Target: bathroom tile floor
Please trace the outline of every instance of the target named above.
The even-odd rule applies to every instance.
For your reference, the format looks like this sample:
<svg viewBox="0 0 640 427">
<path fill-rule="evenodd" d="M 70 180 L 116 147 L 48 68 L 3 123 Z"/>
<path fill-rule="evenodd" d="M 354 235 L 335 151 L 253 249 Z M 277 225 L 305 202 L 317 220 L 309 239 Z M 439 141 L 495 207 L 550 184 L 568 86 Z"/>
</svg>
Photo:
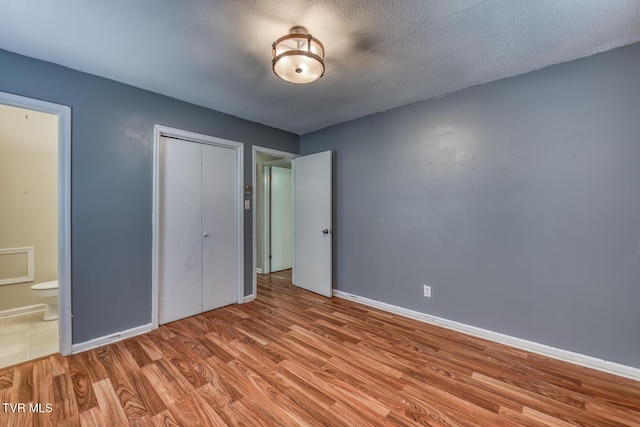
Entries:
<svg viewBox="0 0 640 427">
<path fill-rule="evenodd" d="M 59 341 L 58 340 L 58 320 L 46 322 L 42 320 L 43 315 L 43 311 L 30 313 L 0 319 L 0 368 L 49 355 L 58 352 Z"/>
</svg>

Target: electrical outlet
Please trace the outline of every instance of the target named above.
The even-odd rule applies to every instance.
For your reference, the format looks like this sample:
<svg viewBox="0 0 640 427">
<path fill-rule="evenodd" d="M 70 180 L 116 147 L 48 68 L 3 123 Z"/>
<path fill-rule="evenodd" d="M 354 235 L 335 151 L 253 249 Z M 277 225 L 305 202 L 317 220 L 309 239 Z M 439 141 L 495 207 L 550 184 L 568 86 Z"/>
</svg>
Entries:
<svg viewBox="0 0 640 427">
<path fill-rule="evenodd" d="M 431 286 L 425 284 L 423 285 L 424 289 L 424 297 L 426 297 L 430 298 L 431 296 Z"/>
</svg>

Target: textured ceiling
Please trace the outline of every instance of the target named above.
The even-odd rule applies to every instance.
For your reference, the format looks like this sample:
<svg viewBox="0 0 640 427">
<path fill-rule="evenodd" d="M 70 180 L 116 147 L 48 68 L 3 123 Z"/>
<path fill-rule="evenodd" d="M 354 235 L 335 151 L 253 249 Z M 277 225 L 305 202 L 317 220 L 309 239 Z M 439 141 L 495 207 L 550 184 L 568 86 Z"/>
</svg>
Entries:
<svg viewBox="0 0 640 427">
<path fill-rule="evenodd" d="M 640 0 L 323 0 L 190 0 L 1 0 L 0 5 L 0 48 L 95 74 L 271 126 L 300 134 L 388 109 L 640 41 Z M 299 86 L 280 81 L 271 71 L 271 43 L 295 25 L 303 25 L 326 46 L 326 75 L 314 84 Z"/>
</svg>

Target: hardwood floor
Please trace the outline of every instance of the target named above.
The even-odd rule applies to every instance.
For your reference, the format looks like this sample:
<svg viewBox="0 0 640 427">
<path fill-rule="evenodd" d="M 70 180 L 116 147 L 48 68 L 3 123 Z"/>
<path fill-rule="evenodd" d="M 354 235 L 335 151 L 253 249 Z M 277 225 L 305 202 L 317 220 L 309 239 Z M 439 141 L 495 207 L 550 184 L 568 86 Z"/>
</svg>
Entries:
<svg viewBox="0 0 640 427">
<path fill-rule="evenodd" d="M 0 426 L 58 425 L 79 426 L 143 426 L 294 425 L 361 426 L 370 425 L 493 426 L 640 426 L 640 383 L 565 363 L 390 314 L 338 298 L 327 299 L 291 286 L 289 270 L 259 279 L 259 298 L 251 303 L 227 307 L 162 326 L 151 333 L 69 357 L 54 356 L 0 370 L 0 401 L 6 403 L 0 411 Z M 25 411 L 14 412 L 7 404 L 26 403 Z M 29 412 L 29 403 L 40 403 L 40 413 Z"/>
</svg>

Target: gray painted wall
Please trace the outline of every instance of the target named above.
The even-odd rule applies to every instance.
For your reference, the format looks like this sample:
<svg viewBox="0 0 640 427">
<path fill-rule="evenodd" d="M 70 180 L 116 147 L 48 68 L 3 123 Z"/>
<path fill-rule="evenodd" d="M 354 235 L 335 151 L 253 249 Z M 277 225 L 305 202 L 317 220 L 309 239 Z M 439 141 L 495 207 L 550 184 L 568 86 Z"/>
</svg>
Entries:
<svg viewBox="0 0 640 427">
<path fill-rule="evenodd" d="M 245 184 L 251 184 L 251 160 L 252 144 L 297 153 L 299 136 L 95 76 L 0 50 L 0 91 L 72 106 L 72 278 L 73 342 L 77 343 L 149 323 L 151 319 L 152 173 L 153 125 L 160 124 L 238 141 L 245 143 Z M 252 287 L 251 211 L 245 211 L 245 293 L 250 295 Z"/>
<path fill-rule="evenodd" d="M 631 46 L 378 114 L 301 136 L 300 147 L 302 155 L 331 149 L 336 151 L 336 266 L 335 287 L 339 290 L 521 338 L 640 368 L 640 79 L 640 43 Z M 422 297 L 422 283 L 432 284 L 432 299 Z"/>
</svg>

